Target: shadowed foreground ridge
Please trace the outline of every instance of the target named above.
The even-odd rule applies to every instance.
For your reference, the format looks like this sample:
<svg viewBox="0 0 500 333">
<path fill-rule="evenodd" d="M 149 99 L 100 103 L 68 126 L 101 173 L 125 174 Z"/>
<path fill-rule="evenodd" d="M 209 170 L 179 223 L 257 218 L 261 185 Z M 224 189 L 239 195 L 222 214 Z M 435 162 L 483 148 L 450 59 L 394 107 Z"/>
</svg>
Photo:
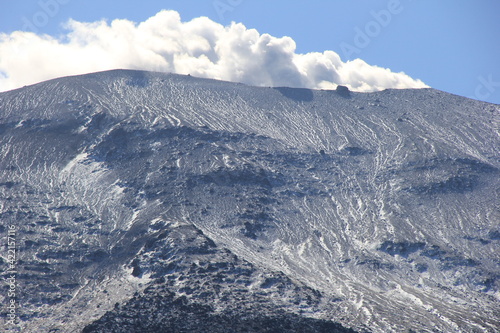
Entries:
<svg viewBox="0 0 500 333">
<path fill-rule="evenodd" d="M 162 233 L 148 243 L 132 263 L 133 268 L 132 275 L 139 276 L 143 274 L 141 267 L 150 267 L 157 273 L 150 278 L 157 278 L 141 294 L 137 294 L 124 304 L 116 306 L 97 321 L 84 328 L 83 332 L 237 332 L 311 332 L 346 333 L 355 332 L 330 321 L 310 318 L 289 312 L 286 306 L 268 300 L 277 298 L 312 308 L 318 307 L 321 294 L 307 287 L 294 285 L 291 280 L 282 274 L 262 271 L 245 261 L 240 260 L 228 251 L 218 247 L 193 226 L 183 225 L 174 228 L 162 227 Z M 251 286 L 258 280 L 257 292 L 249 292 L 246 287 Z M 168 262 L 161 259 L 169 257 Z M 188 243 L 189 247 L 185 247 L 184 243 Z"/>
<path fill-rule="evenodd" d="M 171 74 L 118 70 L 53 80 L 0 94 L 0 232 L 6 235 L 9 226 L 16 226 L 17 326 L 8 325 L 5 309 L 1 314 L 2 325 L 14 332 L 320 332 L 494 332 L 500 330 L 499 287 L 500 266 L 499 151 L 500 107 L 430 89 L 354 93 L 340 87 L 337 91 L 257 87 Z M 7 277 L 7 253 L 1 252 L 2 279 Z M 0 301 L 6 305 L 8 286 L 4 286 Z"/>
</svg>

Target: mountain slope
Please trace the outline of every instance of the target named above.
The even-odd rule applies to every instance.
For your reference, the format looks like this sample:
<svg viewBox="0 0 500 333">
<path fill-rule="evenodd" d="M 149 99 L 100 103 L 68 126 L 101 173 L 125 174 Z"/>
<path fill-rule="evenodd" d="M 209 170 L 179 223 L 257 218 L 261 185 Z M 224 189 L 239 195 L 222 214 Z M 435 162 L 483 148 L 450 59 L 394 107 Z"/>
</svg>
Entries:
<svg viewBox="0 0 500 333">
<path fill-rule="evenodd" d="M 140 324 L 152 331 L 157 327 L 192 330 L 174 325 L 184 312 L 193 313 L 194 322 L 215 322 L 226 327 L 229 321 L 243 328 L 250 320 L 258 324 L 254 331 L 264 331 L 265 325 L 286 323 L 292 332 L 311 326 L 315 332 L 336 322 L 359 331 L 399 332 L 411 329 L 425 331 L 492 332 L 499 328 L 500 221 L 499 204 L 499 107 L 434 90 L 387 90 L 373 94 L 284 88 L 261 88 L 179 75 L 120 70 L 58 79 L 0 94 L 0 197 L 3 234 L 11 224 L 17 227 L 19 303 L 20 327 L 32 332 L 51 331 L 112 331 L 124 325 L 139 330 L 138 322 L 125 321 L 149 307 L 160 313 L 173 309 L 167 317 Z"/>
</svg>

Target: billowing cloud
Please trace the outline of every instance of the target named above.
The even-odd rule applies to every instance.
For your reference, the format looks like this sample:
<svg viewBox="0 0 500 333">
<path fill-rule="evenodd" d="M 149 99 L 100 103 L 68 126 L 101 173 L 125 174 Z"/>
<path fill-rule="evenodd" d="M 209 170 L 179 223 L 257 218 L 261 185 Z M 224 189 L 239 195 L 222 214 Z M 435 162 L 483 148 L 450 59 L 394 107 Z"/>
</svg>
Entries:
<svg viewBox="0 0 500 333">
<path fill-rule="evenodd" d="M 387 69 L 370 65 L 360 59 L 345 62 L 334 52 L 297 54 L 295 41 L 288 37 L 277 38 L 267 34 L 262 34 L 239 23 L 223 26 L 203 16 L 183 23 L 178 12 L 172 11 L 162 11 L 144 22 L 138 24 L 127 20 L 115 20 L 110 23 L 103 21 L 86 23 L 70 20 L 67 24 L 67 35 L 56 38 L 51 36 L 19 31 L 8 34 L 0 34 L 0 92 L 57 77 L 120 68 L 169 72 L 245 83 L 260 86 L 282 86 L 333 89 L 339 84 L 348 86 L 354 91 L 373 91 L 388 88 L 421 88 L 426 86 L 422 81 L 413 79 L 404 73 L 395 73 Z"/>
</svg>

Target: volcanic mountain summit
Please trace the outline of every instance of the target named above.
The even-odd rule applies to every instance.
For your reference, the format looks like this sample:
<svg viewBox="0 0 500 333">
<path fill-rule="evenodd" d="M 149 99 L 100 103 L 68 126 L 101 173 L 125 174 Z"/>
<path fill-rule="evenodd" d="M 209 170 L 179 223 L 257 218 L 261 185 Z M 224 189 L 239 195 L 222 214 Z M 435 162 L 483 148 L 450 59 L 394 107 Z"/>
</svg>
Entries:
<svg viewBox="0 0 500 333">
<path fill-rule="evenodd" d="M 356 93 L 340 87 L 337 91 L 258 87 L 180 75 L 126 70 L 117 70 L 57 79 L 0 94 L 0 231 L 4 240 L 15 229 L 16 261 L 8 260 L 7 247 L 3 247 L 0 262 L 4 279 L 10 278 L 9 266 L 15 264 L 16 297 L 9 299 L 9 284 L 2 288 L 2 328 L 26 332 L 476 332 L 500 331 L 500 157 L 500 107 L 431 89 L 388 90 L 372 93 Z M 16 300 L 15 325 L 9 320 L 6 303 Z"/>
</svg>

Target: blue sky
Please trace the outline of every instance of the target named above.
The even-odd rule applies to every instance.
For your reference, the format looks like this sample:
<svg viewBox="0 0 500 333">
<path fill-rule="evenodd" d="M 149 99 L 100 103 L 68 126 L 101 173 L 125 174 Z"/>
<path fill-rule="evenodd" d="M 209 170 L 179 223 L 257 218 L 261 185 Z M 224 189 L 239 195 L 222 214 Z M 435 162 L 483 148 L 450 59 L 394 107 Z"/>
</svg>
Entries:
<svg viewBox="0 0 500 333">
<path fill-rule="evenodd" d="M 336 52 L 344 62 L 359 58 L 370 64 L 390 69 L 394 72 L 404 72 L 415 79 L 419 79 L 431 87 L 464 96 L 500 104 L 500 0 L 478 0 L 474 1 L 456 0 L 371 0 L 347 1 L 343 0 L 327 1 L 312 0 L 306 1 L 224 0 L 177 1 L 167 0 L 120 1 L 86 0 L 26 0 L 20 1 L 0 0 L 0 33 L 9 34 L 17 30 L 36 30 L 36 34 L 48 34 L 63 41 L 67 32 L 62 25 L 70 18 L 82 22 L 93 22 L 102 19 L 111 20 L 121 18 L 137 22 L 143 22 L 163 9 L 170 9 L 178 12 L 183 22 L 202 16 L 227 26 L 233 21 L 243 23 L 248 29 L 254 28 L 261 34 L 267 33 L 275 37 L 289 36 L 296 42 L 296 53 L 323 52 L 328 49 Z"/>
</svg>

